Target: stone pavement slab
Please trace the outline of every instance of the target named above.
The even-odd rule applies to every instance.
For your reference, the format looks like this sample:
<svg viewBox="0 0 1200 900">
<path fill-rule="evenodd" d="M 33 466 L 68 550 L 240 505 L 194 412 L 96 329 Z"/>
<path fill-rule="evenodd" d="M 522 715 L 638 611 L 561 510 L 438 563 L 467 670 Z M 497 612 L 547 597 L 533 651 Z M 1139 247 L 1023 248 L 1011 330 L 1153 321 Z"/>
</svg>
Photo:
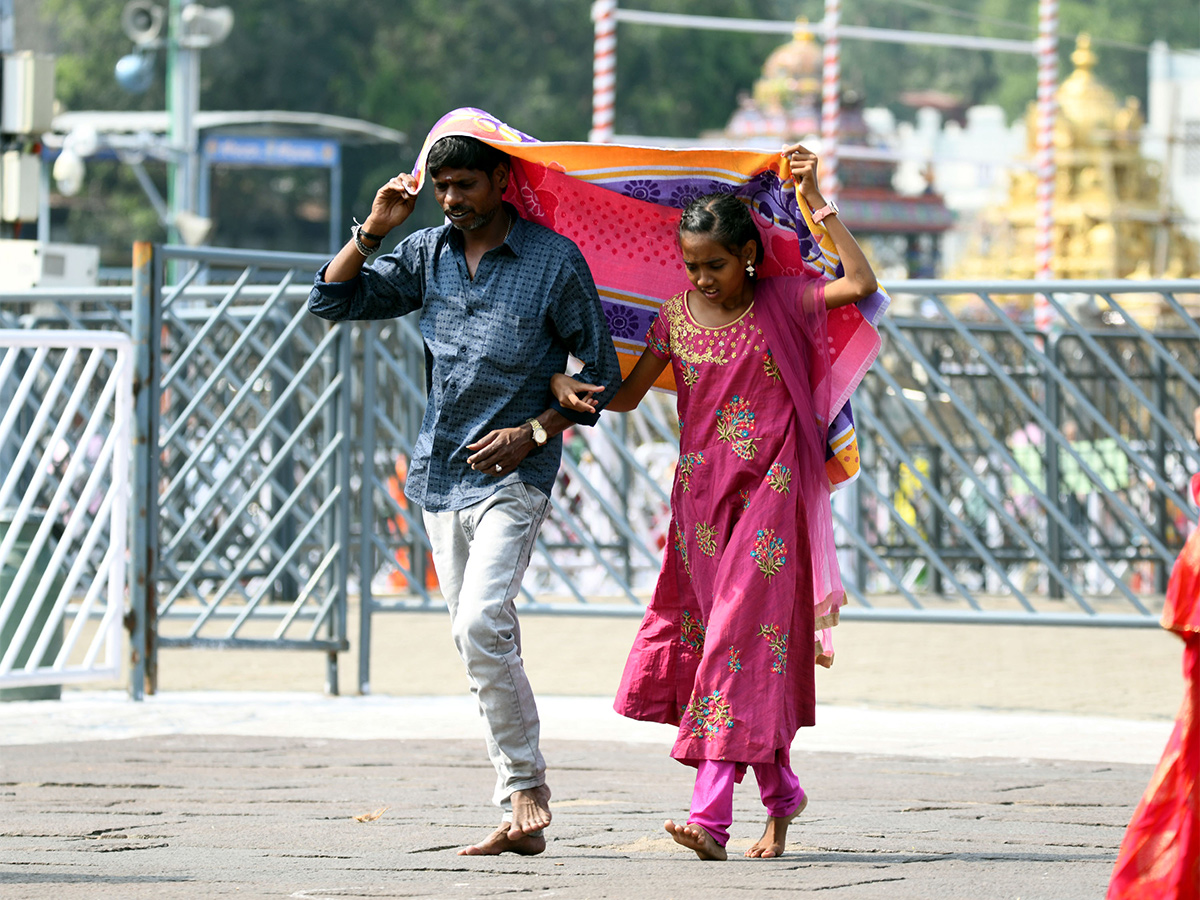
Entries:
<svg viewBox="0 0 1200 900">
<path fill-rule="evenodd" d="M 546 853 L 537 857 L 463 858 L 454 849 L 484 836 L 497 820 L 480 724 L 441 614 L 378 616 L 373 696 L 322 697 L 323 664 L 319 654 L 171 650 L 161 654 L 162 692 L 135 705 L 120 691 L 66 690 L 60 702 L 0 703 L 0 899 L 258 897 L 327 898 L 769 898 L 810 893 L 829 898 L 1100 900 L 1122 835 L 1170 732 L 1182 692 L 1180 642 L 1157 631 L 899 625 L 843 622 L 834 669 L 818 671 L 818 725 L 799 733 L 792 758 L 812 799 L 780 861 L 750 861 L 739 856 L 761 833 L 763 815 L 751 774 L 737 793 L 730 861 L 703 864 L 662 833 L 662 821 L 686 815 L 692 772 L 668 758 L 672 729 L 619 718 L 610 704 L 636 622 L 529 617 L 523 620 L 527 665 L 539 699 L 555 816 Z M 342 689 L 352 691 L 353 659 L 344 660 Z M 354 819 L 384 809 L 374 822 Z"/>
<path fill-rule="evenodd" d="M 296 692 L 196 691 L 162 693 L 134 704 L 122 692 L 71 692 L 57 702 L 0 702 L 0 745 L 113 739 L 164 734 L 213 734 L 368 739 L 473 739 L 483 742 L 484 732 L 475 704 L 470 696 L 398 697 L 330 697 Z M 1156 763 L 1173 726 L 1173 722 L 1052 714 L 928 709 L 910 710 L 818 705 L 817 726 L 800 731 L 793 748 L 797 751 L 933 757 L 1025 757 L 1148 764 Z M 668 751 L 675 736 L 673 727 L 624 719 L 613 711 L 611 698 L 546 695 L 537 699 L 545 739 L 653 743 Z"/>
<path fill-rule="evenodd" d="M 702 863 L 663 834 L 662 821 L 686 815 L 692 772 L 668 758 L 673 729 L 621 719 L 602 697 L 543 697 L 540 702 L 555 817 L 546 854 L 536 857 L 463 858 L 454 849 L 485 836 L 499 816 L 487 802 L 493 782 L 474 705 L 468 697 L 326 697 L 289 692 L 172 692 L 135 704 L 118 692 L 68 692 L 62 701 L 0 703 L 0 898 L 281 897 L 303 898 L 474 897 L 656 898 L 766 897 L 813 892 L 832 898 L 1102 898 L 1121 836 L 1171 728 L 1167 722 L 953 710 L 889 710 L 820 706 L 817 728 L 800 731 L 792 756 L 811 799 L 782 860 L 744 860 L 740 855 L 761 833 L 763 814 L 751 775 L 737 793 L 730 862 Z M 356 818 L 383 810 L 374 822 Z"/>
<path fill-rule="evenodd" d="M 0 898 L 282 897 L 295 898 L 747 898 L 804 895 L 861 900 L 1033 898 L 1096 900 L 1103 895 L 1124 827 L 1151 771 L 1146 765 L 1027 759 L 941 759 L 855 753 L 801 752 L 793 757 L 812 802 L 793 828 L 788 853 L 779 860 L 745 860 L 739 853 L 759 836 L 763 816 L 750 775 L 737 793 L 729 862 L 701 862 L 661 833 L 662 821 L 686 811 L 691 774 L 651 743 L 546 740 L 544 748 L 552 771 L 554 821 L 547 851 L 539 857 L 459 858 L 453 849 L 485 835 L 498 817 L 484 802 L 494 777 L 477 740 L 348 740 L 292 737 L 170 735 L 113 740 L 4 746 L 0 756 Z M 381 810 L 378 820 L 360 823 L 355 817 Z"/>
</svg>

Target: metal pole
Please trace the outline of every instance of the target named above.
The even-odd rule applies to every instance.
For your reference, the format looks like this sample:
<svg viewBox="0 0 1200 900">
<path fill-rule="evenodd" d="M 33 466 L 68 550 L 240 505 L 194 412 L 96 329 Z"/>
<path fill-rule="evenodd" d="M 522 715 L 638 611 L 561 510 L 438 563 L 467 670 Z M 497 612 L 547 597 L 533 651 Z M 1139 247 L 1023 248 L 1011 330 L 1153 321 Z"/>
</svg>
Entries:
<svg viewBox="0 0 1200 900">
<path fill-rule="evenodd" d="M 12 53 L 15 47 L 14 0 L 0 0 L 0 53 Z"/>
<path fill-rule="evenodd" d="M 835 200 L 840 188 L 838 169 L 838 145 L 840 126 L 840 39 L 839 34 L 840 0 L 825 0 L 822 99 L 822 132 L 821 153 L 822 192 L 828 200 Z"/>
<path fill-rule="evenodd" d="M 1054 132 L 1055 128 L 1057 80 L 1058 10 L 1057 0 L 1039 0 L 1038 9 L 1039 18 L 1037 46 L 1038 59 L 1036 168 L 1037 174 L 1036 245 L 1036 278 L 1051 280 L 1054 276 L 1054 212 L 1053 205 L 1055 186 Z M 1054 311 L 1044 294 L 1036 294 L 1034 311 L 1035 327 L 1044 335 L 1054 318 Z"/>
<path fill-rule="evenodd" d="M 129 693 L 133 700 L 142 700 L 147 690 L 152 694 L 156 686 L 156 669 L 153 659 L 153 632 L 156 603 L 155 560 L 157 549 L 157 446 L 158 438 L 156 408 L 158 393 L 158 342 L 156 334 L 156 280 L 157 263 L 154 245 L 148 242 L 136 242 L 133 246 L 132 282 L 132 333 L 135 350 L 132 501 L 130 553 L 130 612 L 125 623 L 130 634 L 130 672 Z"/>
<path fill-rule="evenodd" d="M 186 195 L 186 171 L 181 162 L 188 115 L 183 74 L 182 56 L 186 52 L 179 46 L 179 37 L 182 27 L 181 13 L 183 0 L 169 0 L 166 48 L 166 102 L 168 114 L 168 126 L 167 141 L 169 149 L 167 195 L 168 212 L 167 223 L 168 243 L 181 244 L 180 236 L 173 220 L 173 213 L 180 209 Z"/>
<path fill-rule="evenodd" d="M 362 426 L 362 476 L 360 483 L 359 639 L 358 674 L 359 694 L 370 695 L 371 630 L 374 605 L 372 582 L 375 569 L 375 552 L 373 539 L 375 523 L 374 491 L 376 482 L 375 453 L 376 431 L 375 418 L 377 414 L 376 403 L 377 379 L 375 354 L 379 331 L 379 323 L 371 322 L 363 329 L 362 390 L 363 421 Z M 415 564 L 418 554 L 415 543 L 410 555 L 411 572 L 419 571 Z"/>
<path fill-rule="evenodd" d="M 1045 470 L 1046 476 L 1045 491 L 1050 503 L 1060 503 L 1060 478 L 1061 402 L 1057 382 L 1047 375 L 1045 385 L 1046 418 L 1053 424 L 1055 434 L 1045 434 L 1043 440 L 1046 456 Z M 1060 572 L 1063 568 L 1063 537 L 1060 525 L 1051 515 L 1047 520 L 1047 550 L 1052 563 Z M 1059 335 L 1056 331 L 1046 337 L 1046 354 L 1049 366 L 1055 369 L 1060 367 Z M 1051 575 L 1048 582 L 1048 595 L 1054 599 L 1063 599 L 1063 586 Z"/>
<path fill-rule="evenodd" d="M 177 244 L 182 242 L 174 217 L 180 212 L 195 212 L 197 207 L 197 163 L 198 135 L 195 125 L 195 115 L 199 108 L 200 90 L 199 68 L 200 50 L 188 43 L 183 32 L 182 10 L 186 0 L 170 0 L 167 45 L 167 101 L 169 117 L 168 143 L 170 151 L 168 194 L 168 231 L 170 242 Z"/>
<path fill-rule="evenodd" d="M 350 437 L 354 388 L 352 352 L 353 330 L 348 323 L 342 323 L 340 339 L 336 347 L 337 367 L 343 378 L 343 387 L 337 399 L 337 426 L 341 436 L 341 448 L 336 457 L 336 476 L 340 493 L 335 514 L 337 525 L 337 539 L 340 549 L 336 568 L 337 586 L 337 600 L 329 623 L 330 639 L 344 649 L 347 641 L 347 600 L 349 577 L 351 566 L 351 458 L 355 443 Z M 339 676 L 339 650 L 327 652 L 327 666 L 326 693 L 335 696 L 340 693 Z"/>
<path fill-rule="evenodd" d="M 592 18 L 595 24 L 593 80 L 593 118 L 589 140 L 593 142 L 611 142 L 614 135 L 615 83 L 617 0 L 594 0 L 592 7 Z"/>
<path fill-rule="evenodd" d="M 1152 361 L 1153 385 L 1153 401 L 1159 409 L 1167 409 L 1169 399 L 1166 368 L 1163 359 L 1156 355 Z M 1151 426 L 1151 456 L 1156 470 L 1165 477 L 1166 473 L 1166 444 L 1169 438 L 1166 432 L 1158 422 L 1154 421 Z M 1167 539 L 1168 512 L 1166 498 L 1161 491 L 1155 491 L 1151 494 L 1153 515 L 1156 525 L 1156 532 L 1161 542 L 1165 544 Z M 1169 576 L 1169 569 L 1159 561 L 1153 563 L 1154 581 L 1154 592 L 1165 595 Z"/>
<path fill-rule="evenodd" d="M 39 205 L 37 227 L 37 239 L 39 243 L 48 243 L 50 239 L 50 200 L 52 176 L 52 164 L 44 159 L 39 159 L 39 166 L 40 187 L 39 192 Z"/>
<path fill-rule="evenodd" d="M 331 254 L 336 255 L 344 242 L 342 238 L 341 217 L 343 198 L 343 171 L 342 156 L 339 152 L 337 161 L 330 171 L 330 192 L 329 207 L 330 211 L 329 228 L 329 250 Z"/>
</svg>

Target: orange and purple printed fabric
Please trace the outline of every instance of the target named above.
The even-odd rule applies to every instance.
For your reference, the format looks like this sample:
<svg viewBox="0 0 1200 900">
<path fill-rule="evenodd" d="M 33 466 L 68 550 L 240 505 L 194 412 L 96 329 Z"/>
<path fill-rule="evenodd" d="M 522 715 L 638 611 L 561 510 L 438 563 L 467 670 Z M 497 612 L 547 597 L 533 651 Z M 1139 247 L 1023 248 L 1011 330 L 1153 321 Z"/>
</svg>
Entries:
<svg viewBox="0 0 1200 900">
<path fill-rule="evenodd" d="M 841 272 L 834 244 L 797 195 L 781 156 L 775 153 L 713 149 L 678 150 L 576 142 L 541 142 L 479 109 L 461 108 L 444 115 L 426 137 L 412 174 L 423 184 L 427 154 L 435 141 L 450 135 L 470 135 L 509 154 L 513 171 L 506 197 L 525 217 L 574 240 L 591 268 L 624 374 L 628 374 L 644 350 L 647 331 L 663 301 L 690 287 L 677 244 L 677 226 L 682 209 L 697 197 L 720 190 L 736 194 L 748 204 L 765 243 L 765 261 L 758 271 L 763 277 L 800 274 L 836 278 Z M 877 355 L 880 341 L 875 325 L 890 301 L 882 290 L 856 305 L 849 315 L 830 317 L 832 400 L 828 431 L 827 472 L 834 489 L 850 483 L 859 471 L 859 455 L 849 397 Z M 675 390 L 669 366 L 656 387 Z"/>
</svg>

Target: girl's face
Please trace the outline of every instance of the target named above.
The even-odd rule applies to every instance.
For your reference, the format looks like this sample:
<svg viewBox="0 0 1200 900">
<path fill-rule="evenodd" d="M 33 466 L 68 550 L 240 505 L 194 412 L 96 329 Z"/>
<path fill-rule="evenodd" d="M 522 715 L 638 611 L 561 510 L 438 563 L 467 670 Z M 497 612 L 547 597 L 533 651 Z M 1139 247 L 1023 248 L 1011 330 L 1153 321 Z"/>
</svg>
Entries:
<svg viewBox="0 0 1200 900">
<path fill-rule="evenodd" d="M 729 308 L 734 308 L 743 304 L 747 278 L 746 262 L 753 259 L 756 249 L 755 241 L 750 241 L 737 255 L 707 234 L 683 231 L 679 239 L 682 255 L 689 280 L 706 301 Z"/>
</svg>

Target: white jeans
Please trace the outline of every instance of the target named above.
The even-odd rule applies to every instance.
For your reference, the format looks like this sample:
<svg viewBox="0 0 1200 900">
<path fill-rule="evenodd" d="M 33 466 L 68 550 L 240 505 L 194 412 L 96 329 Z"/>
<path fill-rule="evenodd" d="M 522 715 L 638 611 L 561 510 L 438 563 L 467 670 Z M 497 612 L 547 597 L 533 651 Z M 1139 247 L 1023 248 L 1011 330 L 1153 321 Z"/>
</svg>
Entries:
<svg viewBox="0 0 1200 900">
<path fill-rule="evenodd" d="M 522 663 L 519 624 L 514 602 L 530 559 L 536 536 L 549 507 L 548 499 L 537 489 L 519 482 L 505 486 L 489 498 L 461 510 L 423 514 L 441 590 L 449 608 L 454 642 L 464 663 L 487 730 L 488 754 L 498 774 L 493 800 L 511 817 L 511 793 L 536 787 L 545 783 L 545 764 L 539 749 L 540 725 L 534 697 Z"/>
</svg>

